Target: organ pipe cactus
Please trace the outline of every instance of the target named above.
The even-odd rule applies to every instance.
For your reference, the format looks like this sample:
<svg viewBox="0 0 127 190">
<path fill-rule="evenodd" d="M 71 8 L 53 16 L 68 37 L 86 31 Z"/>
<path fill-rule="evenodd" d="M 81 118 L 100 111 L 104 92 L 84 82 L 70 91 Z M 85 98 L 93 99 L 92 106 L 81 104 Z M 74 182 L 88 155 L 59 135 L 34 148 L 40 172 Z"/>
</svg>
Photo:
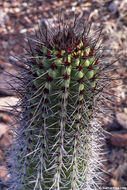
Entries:
<svg viewBox="0 0 127 190">
<path fill-rule="evenodd" d="M 60 27 L 53 29 L 49 29 L 45 22 L 40 29 L 39 36 L 35 39 L 28 40 L 29 48 L 28 52 L 29 56 L 23 58 L 22 61 L 25 65 L 24 69 L 17 78 L 20 82 L 18 92 L 20 100 L 17 106 L 19 114 L 17 124 L 18 128 L 14 128 L 14 143 L 10 146 L 12 162 L 9 171 L 10 175 L 9 190 L 70 190 L 94 190 L 99 188 L 99 180 L 101 177 L 101 172 L 100 170 L 102 163 L 100 156 L 102 139 L 102 129 L 97 119 L 101 111 L 101 101 L 104 87 L 107 83 L 107 69 L 110 64 L 104 61 L 105 50 L 103 50 L 100 38 L 100 30 L 95 31 L 95 36 L 91 36 L 90 24 L 84 23 L 83 19 L 74 19 L 73 23 L 67 24 L 60 23 Z"/>
</svg>

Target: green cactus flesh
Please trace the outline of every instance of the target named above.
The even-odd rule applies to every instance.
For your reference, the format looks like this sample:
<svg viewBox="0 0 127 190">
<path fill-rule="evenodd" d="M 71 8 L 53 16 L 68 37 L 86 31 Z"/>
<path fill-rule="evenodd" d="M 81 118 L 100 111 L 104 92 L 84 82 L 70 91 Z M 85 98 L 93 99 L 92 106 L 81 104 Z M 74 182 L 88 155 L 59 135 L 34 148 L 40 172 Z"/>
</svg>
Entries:
<svg viewBox="0 0 127 190">
<path fill-rule="evenodd" d="M 97 175 L 94 175 L 94 166 L 90 164 L 90 159 L 93 155 L 92 151 L 91 139 L 94 133 L 91 129 L 90 120 L 92 119 L 94 102 L 94 98 L 98 81 L 99 65 L 99 60 L 97 59 L 95 47 L 89 43 L 86 37 L 79 38 L 73 33 L 73 37 L 69 37 L 69 31 L 67 36 L 63 36 L 59 39 L 58 33 L 54 38 L 43 43 L 36 43 L 36 48 L 30 59 L 28 59 L 29 70 L 27 70 L 27 74 L 28 82 L 25 83 L 25 91 L 22 98 L 22 123 L 19 129 L 21 135 L 19 139 L 19 147 L 17 155 L 17 159 L 15 165 L 15 170 L 17 183 L 14 183 L 13 189 L 20 190 L 38 189 L 39 190 L 75 190 L 94 189 L 94 179 Z"/>
</svg>

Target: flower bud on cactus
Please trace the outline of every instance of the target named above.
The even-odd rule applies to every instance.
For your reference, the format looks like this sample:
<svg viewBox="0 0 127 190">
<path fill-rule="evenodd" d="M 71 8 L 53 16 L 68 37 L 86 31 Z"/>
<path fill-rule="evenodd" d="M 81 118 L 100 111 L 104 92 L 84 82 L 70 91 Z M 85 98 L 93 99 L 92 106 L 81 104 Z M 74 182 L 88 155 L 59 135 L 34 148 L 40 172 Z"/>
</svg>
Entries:
<svg viewBox="0 0 127 190">
<path fill-rule="evenodd" d="M 20 97 L 19 107 L 20 107 L 18 127 L 14 135 L 14 143 L 11 147 L 11 157 L 13 161 L 9 169 L 10 175 L 10 183 L 9 190 L 89 190 L 98 189 L 100 174 L 100 170 L 102 163 L 100 157 L 101 148 L 102 130 L 97 119 L 102 109 L 98 107 L 99 99 L 103 92 L 102 90 L 106 84 L 107 72 L 105 72 L 109 65 L 107 62 L 104 62 L 104 52 L 100 40 L 100 30 L 96 31 L 93 37 L 90 34 L 90 25 L 83 22 L 83 19 L 75 19 L 73 24 L 61 24 L 58 29 L 48 29 L 48 25 L 44 24 L 40 31 L 40 36 L 35 40 L 30 40 L 35 43 L 30 43 L 29 57 L 22 59 L 25 64 L 25 68 L 20 77 L 20 89 L 18 90 Z"/>
</svg>

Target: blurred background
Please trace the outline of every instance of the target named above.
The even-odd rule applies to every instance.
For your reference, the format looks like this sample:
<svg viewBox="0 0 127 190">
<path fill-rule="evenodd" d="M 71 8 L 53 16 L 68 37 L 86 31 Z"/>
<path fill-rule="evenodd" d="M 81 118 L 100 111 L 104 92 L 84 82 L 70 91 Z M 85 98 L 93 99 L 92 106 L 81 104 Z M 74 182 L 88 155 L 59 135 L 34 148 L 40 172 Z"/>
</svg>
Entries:
<svg viewBox="0 0 127 190">
<path fill-rule="evenodd" d="M 115 63 L 120 69 L 115 70 L 113 74 L 119 76 L 118 86 L 113 89 L 112 93 L 120 98 L 115 98 L 115 104 L 110 104 L 114 117 L 112 118 L 105 117 L 102 121 L 102 127 L 112 135 L 106 134 L 106 146 L 105 144 L 106 156 L 104 166 L 105 175 L 104 180 L 104 187 L 110 187 L 122 189 L 127 189 L 127 0 L 61 0 L 0 0 L 0 182 L 4 181 L 7 178 L 6 173 L 6 168 L 1 164 L 4 160 L 4 151 L 12 140 L 12 133 L 11 135 L 9 125 L 13 125 L 12 112 L 6 110 L 6 106 L 11 105 L 15 105 L 18 100 L 16 94 L 11 89 L 10 84 L 17 88 L 17 84 L 13 83 L 11 75 L 7 75 L 8 72 L 14 75 L 18 75 L 17 65 L 21 68 L 24 66 L 12 56 L 18 56 L 24 53 L 23 46 L 25 42 L 24 39 L 26 36 L 30 36 L 34 34 L 34 28 L 37 29 L 40 22 L 44 19 L 52 25 L 54 20 L 58 15 L 58 10 L 62 10 L 69 17 L 72 13 L 79 14 L 86 20 L 91 20 L 96 27 L 103 23 L 104 27 L 103 33 L 106 40 L 110 41 L 109 46 L 112 51 L 112 56 L 118 57 L 120 54 L 120 59 Z M 0 190 L 6 189 L 5 185 L 0 185 Z"/>
</svg>

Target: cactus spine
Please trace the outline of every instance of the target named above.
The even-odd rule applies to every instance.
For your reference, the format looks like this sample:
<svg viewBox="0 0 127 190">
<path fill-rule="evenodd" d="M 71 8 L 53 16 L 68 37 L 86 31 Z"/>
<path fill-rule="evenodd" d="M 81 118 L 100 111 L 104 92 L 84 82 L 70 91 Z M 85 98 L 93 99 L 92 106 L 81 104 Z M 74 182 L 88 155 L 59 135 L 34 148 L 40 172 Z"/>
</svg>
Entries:
<svg viewBox="0 0 127 190">
<path fill-rule="evenodd" d="M 11 180 L 12 183 L 9 188 L 11 190 L 58 190 L 62 189 L 69 190 L 87 190 L 98 189 L 96 179 L 97 177 L 97 181 L 101 164 L 99 154 L 100 150 L 101 132 L 102 130 L 96 121 L 97 111 L 97 107 L 96 107 L 98 95 L 102 87 L 101 79 L 99 77 L 100 74 L 104 74 L 103 72 L 105 64 L 102 61 L 103 53 L 100 46 L 97 45 L 99 40 L 94 38 L 89 37 L 89 26 L 82 23 L 82 20 L 75 20 L 74 24 L 66 28 L 64 26 L 53 32 L 48 30 L 46 26 L 42 30 L 40 39 L 34 40 L 34 45 L 30 45 L 29 57 L 23 60 L 25 63 L 26 67 L 20 78 L 21 86 L 19 90 L 21 111 L 19 114 L 20 119 L 18 128 L 15 135 L 15 146 L 12 147 L 12 157 L 14 160 L 10 168 Z"/>
</svg>

